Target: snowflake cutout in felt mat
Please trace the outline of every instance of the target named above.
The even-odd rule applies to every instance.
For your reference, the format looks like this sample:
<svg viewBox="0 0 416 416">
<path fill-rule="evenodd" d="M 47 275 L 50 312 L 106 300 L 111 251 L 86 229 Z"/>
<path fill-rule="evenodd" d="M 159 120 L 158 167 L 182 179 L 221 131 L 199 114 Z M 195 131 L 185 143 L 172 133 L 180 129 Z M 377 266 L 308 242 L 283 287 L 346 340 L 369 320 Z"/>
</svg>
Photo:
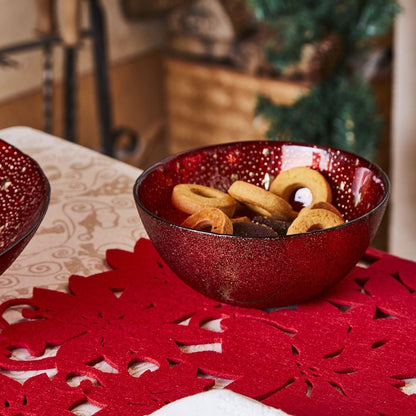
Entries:
<svg viewBox="0 0 416 416">
<path fill-rule="evenodd" d="M 291 308 L 267 311 L 228 306 L 203 297 L 182 283 L 163 263 L 149 241 L 140 239 L 133 253 L 119 250 L 109 250 L 106 257 L 113 270 L 88 277 L 72 276 L 69 280 L 69 294 L 35 288 L 31 298 L 10 300 L 1 305 L 0 364 L 0 415 L 71 415 L 78 406 L 88 403 L 97 407 L 96 415 L 146 415 L 173 401 L 220 385 L 295 415 L 399 415 L 416 413 L 416 396 L 401 391 L 406 379 L 416 377 L 416 297 L 416 264 L 373 250 L 366 252 L 371 263 L 368 268 L 357 267 L 335 288 L 319 299 Z M 29 371 L 41 372 L 22 383 L 11 378 Z M 9 323 L 10 311 L 19 312 L 20 319 Z M 17 358 L 22 349 L 28 352 L 24 361 Z"/>
</svg>

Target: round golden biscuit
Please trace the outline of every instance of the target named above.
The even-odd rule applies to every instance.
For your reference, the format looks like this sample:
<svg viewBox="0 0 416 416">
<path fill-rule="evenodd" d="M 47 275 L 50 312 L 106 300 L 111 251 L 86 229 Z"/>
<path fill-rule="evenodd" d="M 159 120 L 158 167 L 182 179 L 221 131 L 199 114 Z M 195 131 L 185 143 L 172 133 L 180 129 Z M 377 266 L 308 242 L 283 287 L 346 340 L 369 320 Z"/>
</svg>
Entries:
<svg viewBox="0 0 416 416">
<path fill-rule="evenodd" d="M 229 194 L 238 201 L 242 203 L 258 214 L 269 217 L 277 218 L 285 220 L 292 220 L 298 215 L 292 208 L 290 204 L 281 197 L 255 185 L 242 181 L 235 181 L 228 190 Z"/>
<path fill-rule="evenodd" d="M 296 219 L 292 222 L 287 231 L 287 235 L 299 234 L 334 227 L 343 224 L 344 220 L 336 214 L 326 209 L 321 209 L 317 208 L 315 209 L 302 210 Z"/>
<path fill-rule="evenodd" d="M 221 210 L 217 208 L 211 208 L 207 207 L 209 208 L 204 208 L 194 213 L 187 218 L 181 225 L 185 227 L 195 229 L 195 230 L 206 231 L 219 234 L 233 234 L 233 225 L 229 217 Z"/>
<path fill-rule="evenodd" d="M 309 167 L 295 167 L 279 173 L 271 184 L 270 191 L 280 196 L 284 199 L 289 202 L 291 197 L 294 192 L 301 188 L 308 188 L 312 195 L 312 203 L 323 201 L 331 203 L 332 201 L 332 193 L 330 185 L 321 173 Z"/>
<path fill-rule="evenodd" d="M 201 185 L 193 184 L 178 184 L 173 188 L 171 200 L 173 205 L 178 209 L 188 214 L 192 214 L 200 210 L 205 207 L 210 207 L 217 208 L 221 210 L 230 217 L 233 216 L 236 208 L 236 201 L 228 194 L 217 189 Z"/>
<path fill-rule="evenodd" d="M 231 218 L 231 220 L 233 224 L 236 223 L 247 222 L 251 222 L 251 219 L 249 217 L 245 216 L 241 216 L 237 217 Z"/>
<path fill-rule="evenodd" d="M 333 205 L 328 202 L 323 201 L 320 201 L 313 203 L 306 207 L 301 210 L 300 213 L 301 215 L 305 210 L 316 209 L 325 209 L 330 211 L 337 215 L 341 218 L 343 218 L 343 217 L 339 210 Z"/>
</svg>

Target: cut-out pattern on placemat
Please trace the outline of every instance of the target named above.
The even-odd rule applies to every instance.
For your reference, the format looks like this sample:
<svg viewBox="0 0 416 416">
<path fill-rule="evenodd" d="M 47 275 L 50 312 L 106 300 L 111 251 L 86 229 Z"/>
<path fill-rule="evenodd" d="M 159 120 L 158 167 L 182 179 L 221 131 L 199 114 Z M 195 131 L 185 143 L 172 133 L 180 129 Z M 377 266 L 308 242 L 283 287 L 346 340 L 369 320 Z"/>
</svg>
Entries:
<svg viewBox="0 0 416 416">
<path fill-rule="evenodd" d="M 95 415 L 146 415 L 177 399 L 212 388 L 227 388 L 296 415 L 391 415 L 416 414 L 416 396 L 403 392 L 406 380 L 416 377 L 416 264 L 375 250 L 367 250 L 367 267 L 357 267 L 337 286 L 321 298 L 295 307 L 269 311 L 247 309 L 225 305 L 206 298 L 184 285 L 163 263 L 149 241 L 141 238 L 137 243 L 133 253 L 120 250 L 109 250 L 106 257 L 113 270 L 86 277 L 70 276 L 68 293 L 35 288 L 31 298 L 9 300 L 1 306 L 0 363 L 0 415 L 74 415 L 75 409 L 88 404 L 95 408 Z"/>
</svg>

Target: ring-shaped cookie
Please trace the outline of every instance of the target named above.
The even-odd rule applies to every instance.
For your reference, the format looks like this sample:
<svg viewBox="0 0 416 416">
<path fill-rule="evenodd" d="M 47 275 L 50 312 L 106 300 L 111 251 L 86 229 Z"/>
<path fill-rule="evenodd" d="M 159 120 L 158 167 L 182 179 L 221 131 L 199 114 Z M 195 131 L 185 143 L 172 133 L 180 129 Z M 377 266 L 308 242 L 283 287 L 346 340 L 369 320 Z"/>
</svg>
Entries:
<svg viewBox="0 0 416 416">
<path fill-rule="evenodd" d="M 206 207 L 218 208 L 231 218 L 233 216 L 236 208 L 236 201 L 231 196 L 224 192 L 217 189 L 201 185 L 193 184 L 178 184 L 173 188 L 171 200 L 173 205 L 178 209 L 188 214 L 192 214 Z"/>
<path fill-rule="evenodd" d="M 336 214 L 328 210 L 324 209 L 320 209 L 316 209 L 302 210 L 295 220 L 292 222 L 287 231 L 287 235 L 306 233 L 312 231 L 320 230 L 329 228 L 337 226 L 343 224 L 344 220 Z"/>
<path fill-rule="evenodd" d="M 294 192 L 301 188 L 308 188 L 312 195 L 312 203 L 323 201 L 331 203 L 332 201 L 332 193 L 330 185 L 321 173 L 309 167 L 295 167 L 279 173 L 272 182 L 270 188 L 270 192 L 274 193 L 280 196 L 284 199 L 289 202 Z"/>
<path fill-rule="evenodd" d="M 195 229 L 195 230 L 206 231 L 219 234 L 233 234 L 233 225 L 229 217 L 221 210 L 217 208 L 211 208 L 207 207 L 209 208 L 204 208 L 194 213 L 184 220 L 181 225 L 185 227 Z"/>
<path fill-rule="evenodd" d="M 304 213 L 306 210 L 315 209 L 325 209 L 330 211 L 342 218 L 343 218 L 342 214 L 340 212 L 336 207 L 328 202 L 324 201 L 320 201 L 313 203 L 308 206 L 304 208 L 300 211 L 300 214 Z"/>
<path fill-rule="evenodd" d="M 229 194 L 238 201 L 242 203 L 258 214 L 268 217 L 278 218 L 284 220 L 292 220 L 298 215 L 292 208 L 290 204 L 282 198 L 275 194 L 253 184 L 242 181 L 235 181 L 228 190 Z"/>
</svg>

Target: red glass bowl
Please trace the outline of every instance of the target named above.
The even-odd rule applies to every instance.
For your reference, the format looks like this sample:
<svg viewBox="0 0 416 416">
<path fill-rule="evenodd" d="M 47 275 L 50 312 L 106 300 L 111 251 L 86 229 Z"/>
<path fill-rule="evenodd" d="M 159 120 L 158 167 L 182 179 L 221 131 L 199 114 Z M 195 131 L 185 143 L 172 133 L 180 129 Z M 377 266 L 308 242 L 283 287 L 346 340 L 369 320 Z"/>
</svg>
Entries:
<svg viewBox="0 0 416 416">
<path fill-rule="evenodd" d="M 33 236 L 40 224 L 48 208 L 50 196 L 50 186 L 48 180 L 39 166 L 34 160 L 6 142 L 0 140 L 0 275 L 13 263 Z"/>
<path fill-rule="evenodd" d="M 222 144 L 189 151 L 169 157 L 150 167 L 136 180 L 133 192 L 139 214 L 150 239 L 168 266 L 187 284 L 201 293 L 222 302 L 249 307 L 278 307 L 308 300 L 338 282 L 354 267 L 372 240 L 379 226 L 388 201 L 390 190 L 389 179 L 379 167 L 356 155 L 336 149 L 305 144 L 273 141 L 255 141 Z M 279 172 L 297 166 L 307 166 L 319 170 L 331 184 L 335 204 L 347 220 L 345 224 L 329 229 L 283 237 L 244 237 L 216 234 L 184 228 L 179 225 L 184 218 L 183 214 L 175 209 L 170 202 L 173 187 L 179 183 L 195 183 L 213 187 L 226 191 L 233 181 L 242 180 L 265 187 Z"/>
</svg>

